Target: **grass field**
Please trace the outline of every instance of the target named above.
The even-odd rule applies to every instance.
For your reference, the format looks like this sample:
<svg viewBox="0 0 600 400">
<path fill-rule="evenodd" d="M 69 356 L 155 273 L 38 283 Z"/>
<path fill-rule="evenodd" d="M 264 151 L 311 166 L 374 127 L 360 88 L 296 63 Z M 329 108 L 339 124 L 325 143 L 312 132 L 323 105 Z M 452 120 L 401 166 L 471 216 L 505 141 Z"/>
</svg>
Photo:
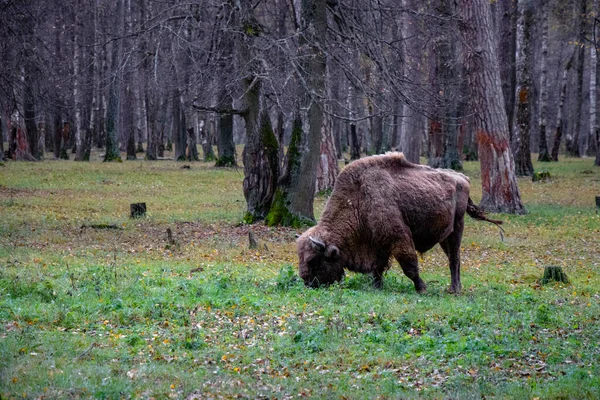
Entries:
<svg viewBox="0 0 600 400">
<path fill-rule="evenodd" d="M 463 294 L 456 296 L 445 293 L 450 280 L 446 259 L 438 247 L 422 256 L 421 268 L 429 293 L 417 296 L 411 283 L 395 265 L 386 276 L 383 290 L 372 290 L 368 277 L 350 274 L 343 283 L 324 289 L 306 290 L 296 276 L 295 230 L 253 225 L 260 248 L 248 250 L 248 226 L 239 225 L 246 209 L 241 187 L 243 172 L 238 169 L 215 170 L 210 164 L 192 163 L 189 170 L 174 162 L 76 163 L 72 161 L 10 162 L 0 167 L 0 399 L 25 398 L 290 398 L 307 397 L 341 399 L 408 398 L 481 398 L 600 399 L 600 217 L 595 211 L 594 196 L 600 195 L 600 169 L 592 167 L 592 159 L 563 159 L 559 164 L 534 165 L 551 173 L 553 181 L 536 184 L 525 178 L 519 181 L 528 216 L 495 216 L 505 221 L 506 238 L 502 241 L 496 226 L 467 219 L 463 246 Z M 563 266 L 572 284 L 539 285 L 544 265 Z M 478 163 L 466 163 L 466 173 L 472 178 L 474 201 L 481 199 Z M 129 203 L 147 202 L 148 217 L 129 220 Z M 315 211 L 319 214 L 327 198 L 318 197 Z M 174 242 L 167 241 L 167 227 L 172 230 Z"/>
</svg>

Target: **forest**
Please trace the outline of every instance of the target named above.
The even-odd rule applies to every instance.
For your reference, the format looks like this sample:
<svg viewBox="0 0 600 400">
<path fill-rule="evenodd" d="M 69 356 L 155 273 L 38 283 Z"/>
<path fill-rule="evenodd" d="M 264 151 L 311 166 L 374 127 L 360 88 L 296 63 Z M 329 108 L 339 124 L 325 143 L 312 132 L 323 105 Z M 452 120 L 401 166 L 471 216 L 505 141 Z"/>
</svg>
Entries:
<svg viewBox="0 0 600 400">
<path fill-rule="evenodd" d="M 598 315 L 600 311 L 600 147 L 597 44 L 599 0 L 114 0 L 0 0 L 0 398 L 374 398 L 600 398 Z M 428 293 L 419 295 L 393 258 L 381 289 L 373 288 L 372 276 L 349 273 L 341 282 L 319 289 L 307 289 L 298 275 L 297 237 L 320 219 L 340 172 L 357 159 L 399 150 L 410 162 L 463 172 L 471 180 L 471 198 L 504 228 L 466 218 L 462 246 L 462 293 L 448 294 L 448 260 L 440 247 L 419 255 L 419 266 Z M 549 270 L 562 271 L 555 281 L 544 274 Z"/>
</svg>

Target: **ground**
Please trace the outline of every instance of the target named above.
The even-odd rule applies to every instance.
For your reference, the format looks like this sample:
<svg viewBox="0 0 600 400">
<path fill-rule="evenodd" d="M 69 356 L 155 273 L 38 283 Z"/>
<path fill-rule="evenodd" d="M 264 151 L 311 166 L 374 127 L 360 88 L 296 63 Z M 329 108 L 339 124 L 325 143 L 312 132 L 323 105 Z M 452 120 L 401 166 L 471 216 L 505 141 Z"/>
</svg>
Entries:
<svg viewBox="0 0 600 400">
<path fill-rule="evenodd" d="M 495 226 L 467 219 L 463 244 L 463 294 L 448 295 L 449 273 L 444 254 L 437 248 L 423 255 L 420 263 L 429 293 L 420 296 L 396 265 L 387 273 L 383 290 L 373 290 L 367 276 L 350 274 L 343 283 L 324 289 L 306 289 L 296 275 L 295 235 L 303 230 L 240 225 L 245 211 L 241 169 L 217 169 L 207 163 L 191 163 L 189 170 L 174 162 L 76 163 L 72 161 L 8 162 L 0 167 L 0 398 L 301 398 L 600 398 L 600 249 L 598 244 L 600 221 L 593 198 L 600 193 L 600 171 L 590 159 L 566 159 L 557 164 L 535 164 L 536 170 L 549 170 L 553 179 L 543 182 L 519 181 L 528 216 L 493 215 L 505 221 L 504 242 Z M 571 285 L 539 283 L 545 265 L 563 266 Z M 474 201 L 481 199 L 478 165 L 467 161 L 465 171 L 472 179 Z M 148 216 L 129 220 L 129 203 L 147 202 Z M 259 242 L 258 249 L 248 249 L 248 228 L 253 230 Z M 327 198 L 320 196 L 315 204 L 318 217 Z M 168 242 L 166 228 L 172 229 L 174 242 Z"/>
</svg>

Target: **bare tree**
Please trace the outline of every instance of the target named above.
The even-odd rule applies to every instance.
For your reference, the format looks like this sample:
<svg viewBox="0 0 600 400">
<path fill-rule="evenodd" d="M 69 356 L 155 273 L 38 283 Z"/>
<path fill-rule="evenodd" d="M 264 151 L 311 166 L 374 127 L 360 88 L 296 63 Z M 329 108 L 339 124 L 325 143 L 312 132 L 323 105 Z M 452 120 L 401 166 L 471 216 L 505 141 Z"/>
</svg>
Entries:
<svg viewBox="0 0 600 400">
<path fill-rule="evenodd" d="M 300 61 L 296 68 L 298 72 L 297 77 L 299 82 L 297 107 L 293 125 L 292 140 L 287 154 L 286 169 L 279 184 L 272 208 L 266 220 L 269 225 L 279 224 L 295 226 L 305 222 L 314 222 L 313 206 L 316 180 L 316 169 L 318 163 L 323 121 L 323 100 L 325 96 L 326 57 L 327 11 L 326 0 L 302 0 L 300 10 L 298 54 Z"/>
<path fill-rule="evenodd" d="M 112 42 L 111 58 L 110 79 L 107 110 L 106 117 L 106 138 L 104 162 L 117 161 L 121 161 L 120 148 L 118 141 L 120 124 L 120 80 L 121 82 L 120 64 L 122 53 L 122 46 L 120 40 Z M 121 27 L 119 32 L 123 32 L 124 18 L 124 0 L 117 0 L 116 13 L 115 12 L 116 25 Z"/>
<path fill-rule="evenodd" d="M 263 65 L 255 43 L 261 35 L 262 28 L 255 16 L 252 4 L 249 0 L 235 0 L 234 4 L 239 32 L 236 42 L 237 55 L 238 59 L 237 64 L 245 66 L 244 73 L 241 83 L 242 98 L 241 100 L 247 140 L 242 156 L 244 164 L 244 178 L 243 187 L 247 205 L 247 211 L 243 221 L 250 223 L 264 219 L 270 210 L 279 175 L 278 146 L 273 130 L 266 102 L 262 79 Z"/>
</svg>

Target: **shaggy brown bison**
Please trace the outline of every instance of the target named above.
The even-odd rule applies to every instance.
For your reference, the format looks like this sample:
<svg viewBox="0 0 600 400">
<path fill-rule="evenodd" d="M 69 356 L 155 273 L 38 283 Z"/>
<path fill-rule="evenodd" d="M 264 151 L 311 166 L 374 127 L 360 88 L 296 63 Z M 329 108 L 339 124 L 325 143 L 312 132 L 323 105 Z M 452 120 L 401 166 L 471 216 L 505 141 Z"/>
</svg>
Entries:
<svg viewBox="0 0 600 400">
<path fill-rule="evenodd" d="M 375 287 L 381 287 L 383 274 L 389 267 L 390 254 L 399 262 L 405 275 L 413 281 L 417 292 L 422 293 L 427 289 L 419 275 L 417 252 L 426 252 L 438 243 L 448 257 L 451 275 L 450 292 L 457 293 L 461 290 L 460 271 L 460 245 L 463 232 L 465 211 L 473 218 L 498 224 L 502 222 L 488 219 L 469 197 L 470 183 L 466 176 L 451 170 L 442 170 L 414 164 L 406 160 L 402 153 L 387 153 L 358 160 L 346 167 L 339 175 L 332 194 L 317 225 L 307 230 L 298 240 L 299 274 L 307 286 L 314 287 L 330 284 L 343 278 L 345 269 L 356 272 L 373 274 Z"/>
</svg>

